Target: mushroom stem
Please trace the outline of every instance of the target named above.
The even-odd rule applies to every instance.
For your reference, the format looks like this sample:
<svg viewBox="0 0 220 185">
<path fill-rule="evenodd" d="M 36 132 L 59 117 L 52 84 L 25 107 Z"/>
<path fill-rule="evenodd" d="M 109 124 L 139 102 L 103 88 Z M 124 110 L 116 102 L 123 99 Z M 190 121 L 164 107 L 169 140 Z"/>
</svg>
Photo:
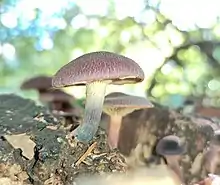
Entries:
<svg viewBox="0 0 220 185">
<path fill-rule="evenodd" d="M 105 81 L 95 81 L 97 82 L 88 83 L 86 86 L 86 99 L 83 123 L 75 129 L 72 133 L 76 138 L 78 141 L 83 142 L 89 142 L 93 137 L 97 131 L 101 117 L 103 104 L 105 95 L 106 88 L 109 82 Z"/>
<path fill-rule="evenodd" d="M 109 124 L 108 133 L 108 142 L 110 149 L 114 149 L 117 148 L 119 136 L 119 133 L 122 121 L 122 116 L 117 114 L 113 115 L 112 115 L 110 119 L 111 119 Z"/>
<path fill-rule="evenodd" d="M 183 181 L 183 177 L 180 167 L 179 162 L 180 156 L 178 155 L 176 156 L 165 156 L 167 164 L 176 174 L 179 178 L 182 183 Z"/>
</svg>

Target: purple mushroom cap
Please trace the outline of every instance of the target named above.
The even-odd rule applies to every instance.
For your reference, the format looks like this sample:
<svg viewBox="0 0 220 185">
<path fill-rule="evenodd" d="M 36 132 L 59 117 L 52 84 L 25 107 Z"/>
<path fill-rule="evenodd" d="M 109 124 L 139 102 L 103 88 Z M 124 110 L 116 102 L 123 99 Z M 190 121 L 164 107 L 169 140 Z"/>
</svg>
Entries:
<svg viewBox="0 0 220 185">
<path fill-rule="evenodd" d="M 75 59 L 61 68 L 55 75 L 52 81 L 52 85 L 57 88 L 62 87 L 76 85 L 84 85 L 91 82 L 95 81 L 99 81 L 110 80 L 112 84 L 118 84 L 116 85 L 134 83 L 140 82 L 144 80 L 144 73 L 140 66 L 131 59 L 121 55 L 109 52 L 103 51 L 98 52 L 94 52 L 86 54 Z"/>
</svg>

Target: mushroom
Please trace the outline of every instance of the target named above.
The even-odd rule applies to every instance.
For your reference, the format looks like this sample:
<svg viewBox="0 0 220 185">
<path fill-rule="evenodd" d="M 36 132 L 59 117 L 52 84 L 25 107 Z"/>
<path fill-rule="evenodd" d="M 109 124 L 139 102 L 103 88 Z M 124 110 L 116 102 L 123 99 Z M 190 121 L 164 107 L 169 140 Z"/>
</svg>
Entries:
<svg viewBox="0 0 220 185">
<path fill-rule="evenodd" d="M 63 116 L 65 120 L 65 125 L 68 125 L 73 123 L 74 122 L 73 117 L 78 120 L 81 117 L 82 111 L 81 107 L 76 104 L 74 106 L 69 102 L 76 100 L 75 97 L 72 96 L 68 94 L 61 90 L 57 89 L 51 89 L 53 90 L 49 90 L 43 93 L 42 93 L 40 97 L 41 101 L 46 102 L 48 103 L 51 109 L 53 114 L 59 116 Z"/>
<path fill-rule="evenodd" d="M 215 131 L 213 139 L 210 141 L 210 145 L 207 151 L 205 152 L 204 157 L 204 165 L 207 172 L 210 173 L 215 174 L 217 168 L 219 164 L 220 166 L 220 157 L 219 159 L 220 153 L 220 130 L 216 130 L 218 131 Z"/>
<path fill-rule="evenodd" d="M 74 97 L 68 94 L 61 90 L 57 89 L 51 89 L 52 87 L 52 78 L 47 76 L 40 75 L 29 79 L 24 82 L 21 86 L 22 91 L 23 90 L 27 90 L 34 89 L 38 90 L 39 96 L 40 101 L 43 103 L 47 103 L 52 110 L 55 116 L 56 115 L 62 116 L 65 118 L 65 122 L 66 124 L 73 123 L 73 116 L 75 116 L 78 120 L 79 116 L 76 115 L 80 115 L 82 110 L 78 107 L 75 107 L 75 108 L 71 105 L 70 101 L 74 101 L 75 99 Z"/>
<path fill-rule="evenodd" d="M 38 90 L 39 93 L 43 93 L 44 92 L 50 88 L 52 87 L 52 78 L 47 76 L 41 75 L 39 76 L 37 76 L 29 79 L 23 82 L 20 88 L 23 90 L 29 90 L 33 89 Z"/>
<path fill-rule="evenodd" d="M 182 154 L 186 153 L 185 152 L 185 148 L 183 144 L 181 142 L 179 137 L 173 135 L 169 135 L 164 137 L 160 140 L 159 141 L 156 146 L 156 153 L 164 157 L 168 166 L 176 173 L 182 182 L 183 182 L 183 176 L 180 167 L 179 162 L 181 158 Z"/>
<path fill-rule="evenodd" d="M 136 110 L 141 109 L 148 108 L 152 108 L 153 104 L 148 100 L 146 98 L 135 96 L 130 95 L 119 92 L 114 92 L 109 94 L 105 97 L 103 111 L 104 112 L 110 116 L 110 121 L 108 131 L 108 143 L 111 149 L 117 148 L 119 136 L 119 133 L 122 121 L 122 118 L 128 114 L 131 113 Z"/>
<path fill-rule="evenodd" d="M 131 59 L 117 54 L 105 51 L 100 51 L 86 54 L 77 58 L 64 66 L 53 76 L 52 83 L 53 87 L 58 88 L 77 85 L 86 85 L 86 99 L 84 115 L 82 124 L 70 133 L 75 137 L 76 140 L 83 142 L 89 142 L 93 137 L 97 131 L 101 117 L 102 110 L 106 88 L 108 84 L 114 84 L 118 85 L 136 83 L 140 82 L 144 80 L 144 73 L 140 66 Z"/>
<path fill-rule="evenodd" d="M 42 102 L 53 103 L 53 105 L 52 105 L 55 111 L 56 110 L 61 110 L 62 108 L 62 104 L 63 102 L 67 102 L 74 101 L 75 99 L 75 97 L 69 94 L 68 94 L 61 90 L 57 89 L 50 89 L 40 94 L 40 99 Z"/>
</svg>

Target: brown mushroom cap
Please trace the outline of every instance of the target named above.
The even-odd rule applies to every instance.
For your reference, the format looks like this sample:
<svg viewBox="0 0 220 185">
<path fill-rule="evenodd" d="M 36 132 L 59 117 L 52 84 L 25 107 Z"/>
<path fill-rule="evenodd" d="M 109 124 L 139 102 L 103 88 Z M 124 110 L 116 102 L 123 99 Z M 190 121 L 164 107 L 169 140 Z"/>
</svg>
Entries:
<svg viewBox="0 0 220 185">
<path fill-rule="evenodd" d="M 137 109 L 152 108 L 153 106 L 153 105 L 150 101 L 143 97 L 135 96 L 126 94 L 119 92 L 113 92 L 115 93 L 111 93 L 106 96 L 104 102 L 104 112 L 110 115 L 115 114 L 122 114 L 122 115 L 130 113 L 133 111 Z"/>
<path fill-rule="evenodd" d="M 29 79 L 23 82 L 21 86 L 22 91 L 23 90 L 34 89 L 40 89 L 38 90 L 44 89 L 48 89 L 52 87 L 52 77 L 45 76 L 41 75 L 42 76 L 37 76 Z"/>
<path fill-rule="evenodd" d="M 75 59 L 61 68 L 55 75 L 52 81 L 52 85 L 57 88 L 75 85 L 84 85 L 91 82 L 96 81 L 106 81 L 110 80 L 111 83 L 119 85 L 122 84 L 136 83 L 144 80 L 144 73 L 140 66 L 131 59 L 114 53 L 103 51 L 95 52 L 86 54 Z"/>
<path fill-rule="evenodd" d="M 68 94 L 61 90 L 57 89 L 52 89 L 47 91 L 43 93 L 42 92 L 41 99 L 47 102 L 58 101 L 71 101 L 75 99 L 76 98 Z"/>
<path fill-rule="evenodd" d="M 157 144 L 156 149 L 157 154 L 159 154 L 163 156 L 168 155 L 180 155 L 184 153 L 185 153 L 185 148 L 181 142 L 180 138 L 176 136 L 172 135 L 168 135 L 170 136 L 166 136 L 160 140 L 159 141 Z"/>
</svg>

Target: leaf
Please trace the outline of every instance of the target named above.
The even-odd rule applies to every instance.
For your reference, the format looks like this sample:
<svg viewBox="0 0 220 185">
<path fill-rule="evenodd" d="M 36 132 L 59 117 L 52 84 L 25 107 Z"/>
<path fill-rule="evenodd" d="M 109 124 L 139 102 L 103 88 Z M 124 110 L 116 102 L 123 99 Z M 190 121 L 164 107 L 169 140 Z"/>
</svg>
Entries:
<svg viewBox="0 0 220 185">
<path fill-rule="evenodd" d="M 22 155 L 28 158 L 29 160 L 33 158 L 34 154 L 34 148 L 36 144 L 29 138 L 31 137 L 25 134 L 27 133 L 22 133 L 24 134 L 10 135 L 5 135 L 4 138 L 14 147 L 12 148 L 18 149 L 18 148 L 22 149 Z"/>
</svg>

